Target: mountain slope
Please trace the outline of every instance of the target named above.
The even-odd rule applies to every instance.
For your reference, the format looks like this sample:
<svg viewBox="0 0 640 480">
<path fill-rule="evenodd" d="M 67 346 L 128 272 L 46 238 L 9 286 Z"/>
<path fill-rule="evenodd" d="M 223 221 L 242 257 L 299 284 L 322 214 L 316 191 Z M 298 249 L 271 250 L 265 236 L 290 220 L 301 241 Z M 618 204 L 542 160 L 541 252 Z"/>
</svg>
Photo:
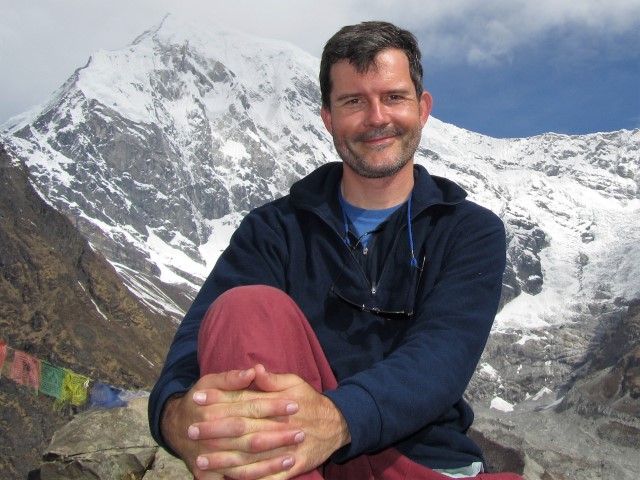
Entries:
<svg viewBox="0 0 640 480">
<path fill-rule="evenodd" d="M 0 339 L 12 348 L 23 351 L 52 364 L 121 388 L 150 390 L 159 372 L 174 329 L 170 317 L 150 313 L 124 286 L 121 279 L 101 255 L 95 252 L 67 219 L 49 205 L 35 192 L 24 166 L 11 158 L 0 144 L 0 292 Z M 3 453 L 0 470 L 12 473 L 12 478 L 25 478 L 27 471 L 38 466 L 40 455 L 52 432 L 66 420 L 64 416 L 52 410 L 53 398 L 42 395 L 38 396 L 25 387 L 18 387 L 6 378 L 0 378 L 0 424 L 4 433 L 0 442 Z"/>
</svg>

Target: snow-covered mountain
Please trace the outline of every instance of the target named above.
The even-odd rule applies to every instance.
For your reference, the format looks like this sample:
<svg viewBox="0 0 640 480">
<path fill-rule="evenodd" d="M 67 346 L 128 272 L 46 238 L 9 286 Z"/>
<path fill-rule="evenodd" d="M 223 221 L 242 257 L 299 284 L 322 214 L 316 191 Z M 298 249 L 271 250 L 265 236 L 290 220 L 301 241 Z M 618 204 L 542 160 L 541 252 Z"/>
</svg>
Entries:
<svg viewBox="0 0 640 480">
<path fill-rule="evenodd" d="M 169 16 L 120 51 L 98 51 L 83 68 L 79 68 L 46 104 L 3 125 L 1 140 L 14 157 L 24 161 L 42 198 L 69 217 L 95 248 L 111 262 L 130 289 L 153 310 L 171 314 L 178 321 L 244 215 L 254 207 L 285 194 L 292 182 L 324 163 L 338 159 L 319 115 L 318 59 L 287 43 L 257 38 L 220 27 L 181 24 Z M 539 392 L 556 392 L 579 374 L 600 336 L 619 320 L 633 300 L 640 298 L 640 130 L 573 136 L 550 134 L 520 139 L 493 139 L 429 118 L 416 159 L 434 174 L 448 177 L 464 187 L 472 199 L 498 213 L 505 222 L 509 239 L 508 267 L 504 277 L 503 307 L 496 320 L 494 333 L 470 393 L 475 399 L 493 399 L 494 408 L 540 398 Z"/>
<path fill-rule="evenodd" d="M 208 273 L 235 226 L 247 210 L 283 194 L 293 181 L 333 157 L 331 144 L 318 115 L 317 59 L 291 46 L 220 29 L 206 32 L 178 24 L 169 16 L 159 26 L 143 34 L 127 48 L 114 52 L 99 51 L 64 84 L 51 101 L 32 117 L 9 126 L 9 142 L 17 155 L 26 160 L 42 195 L 76 221 L 98 250 L 103 251 L 135 291 L 155 308 L 173 311 L 178 319 L 186 305 L 159 282 L 181 286 L 191 296 Z"/>
<path fill-rule="evenodd" d="M 319 118 L 318 60 L 287 43 L 261 39 L 228 30 L 180 24 L 170 16 L 122 50 L 98 52 L 68 80 L 45 106 L 4 126 L 10 147 L 26 162 L 42 195 L 76 222 L 94 245 L 114 264 L 129 286 L 153 307 L 171 311 L 178 319 L 188 301 L 178 290 L 190 297 L 206 276 L 240 220 L 249 209 L 286 193 L 291 183 L 323 163 L 336 159 L 331 140 Z M 496 140 L 431 119 L 426 126 L 417 159 L 433 173 L 454 179 L 469 191 L 472 198 L 502 215 L 510 234 L 509 268 L 505 276 L 505 302 L 510 301 L 497 319 L 497 328 L 523 327 L 532 328 L 569 321 L 595 298 L 627 300 L 639 296 L 640 221 L 639 180 L 639 130 L 571 137 L 551 134 L 525 139 Z"/>
</svg>

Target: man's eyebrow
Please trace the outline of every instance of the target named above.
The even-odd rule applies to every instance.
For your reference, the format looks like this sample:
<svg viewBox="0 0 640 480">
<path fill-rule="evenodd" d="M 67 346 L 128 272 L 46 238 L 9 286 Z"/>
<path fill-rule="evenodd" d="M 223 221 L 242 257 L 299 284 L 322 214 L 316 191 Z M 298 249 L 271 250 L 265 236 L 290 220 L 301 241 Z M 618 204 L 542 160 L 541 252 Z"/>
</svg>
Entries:
<svg viewBox="0 0 640 480">
<path fill-rule="evenodd" d="M 416 92 L 415 90 L 409 87 L 405 88 L 395 88 L 381 92 L 382 95 L 409 95 Z M 344 93 L 337 96 L 335 100 L 336 101 L 344 100 L 349 98 L 360 97 L 365 97 L 368 95 L 365 93 L 351 92 L 353 93 Z"/>
<path fill-rule="evenodd" d="M 353 92 L 355 93 L 345 93 L 338 96 L 337 96 L 335 100 L 338 101 L 350 98 L 359 97 L 364 95 L 361 93 L 357 93 Z"/>
<path fill-rule="evenodd" d="M 411 88 L 412 87 L 409 87 L 405 88 L 395 88 L 388 91 L 384 92 L 384 94 L 389 95 L 397 94 L 404 95 L 415 93 L 415 89 Z"/>
</svg>

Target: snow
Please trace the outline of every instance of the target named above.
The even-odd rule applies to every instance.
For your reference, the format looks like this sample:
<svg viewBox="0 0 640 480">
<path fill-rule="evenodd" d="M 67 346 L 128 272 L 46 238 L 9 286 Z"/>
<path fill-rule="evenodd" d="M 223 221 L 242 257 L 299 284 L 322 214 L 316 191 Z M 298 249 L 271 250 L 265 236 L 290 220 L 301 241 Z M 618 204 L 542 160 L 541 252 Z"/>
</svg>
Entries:
<svg viewBox="0 0 640 480">
<path fill-rule="evenodd" d="M 554 393 L 549 388 L 545 387 L 544 386 L 541 390 L 532 397 L 531 396 L 531 400 L 536 401 L 547 395 L 551 395 Z"/>
<path fill-rule="evenodd" d="M 538 335 L 534 334 L 523 334 L 521 338 L 515 343 L 519 345 L 525 345 L 527 341 L 535 340 L 533 341 L 538 341 L 542 339 L 543 338 Z"/>
<path fill-rule="evenodd" d="M 151 261 L 160 268 L 160 280 L 166 283 L 175 284 L 181 284 L 185 283 L 184 277 L 177 272 L 181 271 L 186 272 L 201 278 L 205 278 L 208 273 L 202 263 L 196 261 L 178 248 L 162 240 L 152 229 L 148 228 L 147 246 L 151 255 Z M 193 285 L 194 289 L 197 286 Z"/>
<path fill-rule="evenodd" d="M 501 411 L 507 413 L 514 411 L 514 405 L 501 398 L 497 396 L 492 399 L 490 404 L 490 408 Z"/>
<path fill-rule="evenodd" d="M 199 246 L 199 251 L 206 264 L 207 273 L 212 269 L 221 253 L 222 253 L 229 243 L 231 236 L 240 224 L 243 215 L 235 213 L 226 216 L 219 219 L 207 222 L 212 232 L 206 242 Z"/>
<path fill-rule="evenodd" d="M 497 370 L 487 363 L 483 363 L 480 367 L 479 374 L 482 376 L 491 380 L 497 380 L 499 379 L 499 375 L 497 371 Z"/>
<path fill-rule="evenodd" d="M 248 158 L 250 157 L 244 145 L 243 144 L 232 140 L 226 141 L 221 149 L 221 153 L 226 156 L 233 157 L 237 159 Z"/>
<path fill-rule="evenodd" d="M 640 210 L 638 206 L 637 185 L 633 180 L 615 175 L 596 165 L 619 159 L 615 148 L 598 163 L 586 163 L 587 158 L 603 140 L 599 134 L 576 137 L 552 135 L 523 139 L 491 139 L 430 119 L 424 132 L 422 146 L 438 153 L 441 160 L 435 163 L 430 159 L 424 163 L 431 173 L 445 176 L 459 183 L 469 190 L 473 200 L 497 212 L 524 211 L 545 233 L 550 245 L 540 253 L 543 275 L 543 289 L 538 295 L 522 293 L 498 314 L 494 327 L 497 331 L 539 329 L 572 321 L 580 310 L 579 305 L 594 297 L 595 291 L 605 285 L 611 297 L 632 299 L 640 295 L 640 268 L 637 260 L 640 256 Z M 640 138 L 639 131 L 620 133 L 631 137 L 627 140 L 636 146 Z M 551 167 L 558 167 L 567 173 L 554 176 L 547 173 Z M 639 160 L 637 154 L 629 159 L 637 176 Z M 594 241 L 587 243 L 582 242 L 582 233 L 594 234 Z M 582 254 L 589 258 L 587 266 L 580 265 L 578 259 Z M 478 177 L 487 180 L 493 188 L 487 188 L 486 182 L 478 181 Z"/>
<path fill-rule="evenodd" d="M 124 116 L 139 123 L 151 123 L 154 119 L 153 113 L 154 109 L 147 94 L 150 90 L 149 81 L 149 74 L 154 68 L 154 56 L 150 45 L 144 44 L 117 52 L 101 51 L 95 53 L 91 58 L 87 67 L 80 70 L 77 86 L 87 98 L 92 98 L 117 111 Z"/>
</svg>

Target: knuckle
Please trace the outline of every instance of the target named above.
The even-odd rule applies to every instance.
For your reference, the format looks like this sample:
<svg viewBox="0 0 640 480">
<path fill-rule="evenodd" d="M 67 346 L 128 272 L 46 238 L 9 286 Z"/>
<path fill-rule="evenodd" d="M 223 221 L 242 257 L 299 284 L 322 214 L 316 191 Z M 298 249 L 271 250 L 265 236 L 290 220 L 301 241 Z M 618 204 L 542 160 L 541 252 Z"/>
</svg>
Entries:
<svg viewBox="0 0 640 480">
<path fill-rule="evenodd" d="M 202 446 L 201 450 L 204 452 L 213 452 L 218 451 L 222 449 L 223 443 L 218 439 L 206 439 L 208 440 L 204 440 L 200 441 L 200 442 Z"/>
<path fill-rule="evenodd" d="M 257 402 L 250 402 L 249 405 L 249 416 L 253 418 L 261 418 L 262 416 L 262 409 L 259 403 Z"/>
<path fill-rule="evenodd" d="M 220 420 L 224 418 L 224 415 L 216 408 L 210 408 L 212 409 L 208 409 L 205 415 L 205 421 L 210 422 L 214 422 Z"/>
<path fill-rule="evenodd" d="M 223 400 L 224 394 L 225 393 L 217 389 L 211 389 L 207 391 L 207 399 L 209 403 L 221 403 Z"/>
<path fill-rule="evenodd" d="M 267 449 L 265 442 L 258 436 L 252 436 L 248 440 L 247 444 L 247 448 L 248 452 L 253 453 L 258 453 L 263 451 Z"/>
<path fill-rule="evenodd" d="M 242 435 L 246 432 L 246 428 L 244 420 L 240 418 L 233 418 L 229 420 L 229 428 L 232 435 L 233 436 L 237 437 Z"/>
<path fill-rule="evenodd" d="M 227 469 L 233 468 L 238 466 L 238 463 L 232 456 L 224 454 L 214 454 L 210 456 L 210 463 L 209 468 L 214 470 Z"/>
</svg>

